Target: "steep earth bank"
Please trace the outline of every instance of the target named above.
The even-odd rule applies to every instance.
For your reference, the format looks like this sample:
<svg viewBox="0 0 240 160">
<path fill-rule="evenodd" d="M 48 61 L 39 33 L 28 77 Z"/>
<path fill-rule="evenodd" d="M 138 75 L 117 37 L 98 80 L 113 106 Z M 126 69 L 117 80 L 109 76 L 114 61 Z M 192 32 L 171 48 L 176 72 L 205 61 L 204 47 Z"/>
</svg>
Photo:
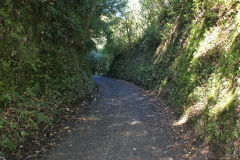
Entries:
<svg viewBox="0 0 240 160">
<path fill-rule="evenodd" d="M 173 107 L 175 111 L 179 116 L 178 126 L 188 122 L 194 127 L 197 135 L 214 145 L 215 150 L 221 153 L 225 153 L 226 158 L 231 159 L 237 159 L 240 155 L 240 145 L 239 141 L 240 131 L 240 106 L 239 108 L 240 74 L 240 5 L 239 1 L 234 0 L 228 1 L 188 1 L 184 0 L 175 3 L 172 11 L 165 12 L 159 16 L 159 23 L 158 32 L 162 36 L 150 30 L 147 31 L 145 36 L 136 43 L 133 47 L 120 54 L 116 57 L 108 74 L 110 76 L 131 81 L 147 89 L 155 92 L 160 96 L 167 100 L 167 104 Z"/>
</svg>

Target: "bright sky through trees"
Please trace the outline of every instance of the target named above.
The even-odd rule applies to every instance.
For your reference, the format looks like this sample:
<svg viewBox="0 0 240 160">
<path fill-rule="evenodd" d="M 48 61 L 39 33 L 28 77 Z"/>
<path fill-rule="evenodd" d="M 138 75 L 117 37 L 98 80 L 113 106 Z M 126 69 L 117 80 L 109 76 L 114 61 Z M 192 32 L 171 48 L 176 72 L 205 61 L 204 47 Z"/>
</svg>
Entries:
<svg viewBox="0 0 240 160">
<path fill-rule="evenodd" d="M 130 9 L 130 10 L 134 10 L 136 12 L 140 12 L 141 6 L 139 0 L 129 0 L 128 5 Z"/>
</svg>

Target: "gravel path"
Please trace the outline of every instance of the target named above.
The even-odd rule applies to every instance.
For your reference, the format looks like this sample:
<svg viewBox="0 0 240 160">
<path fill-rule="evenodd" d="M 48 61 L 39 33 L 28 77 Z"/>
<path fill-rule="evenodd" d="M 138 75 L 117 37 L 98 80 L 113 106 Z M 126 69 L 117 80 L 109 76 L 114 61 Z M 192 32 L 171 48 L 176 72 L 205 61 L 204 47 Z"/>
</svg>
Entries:
<svg viewBox="0 0 240 160">
<path fill-rule="evenodd" d="M 192 133 L 183 127 L 172 127 L 171 123 L 175 120 L 173 114 L 169 108 L 165 106 L 158 98 L 145 92 L 140 88 L 128 82 L 120 80 L 116 80 L 99 76 L 95 76 L 94 79 L 95 83 L 99 85 L 100 91 L 100 96 L 91 110 L 87 115 L 78 118 L 79 123 L 75 127 L 75 131 L 70 132 L 62 141 L 43 158 L 49 160 L 152 160 L 207 159 L 214 159 L 209 157 L 209 153 L 208 146 L 205 146 L 194 139 L 191 135 Z"/>
</svg>

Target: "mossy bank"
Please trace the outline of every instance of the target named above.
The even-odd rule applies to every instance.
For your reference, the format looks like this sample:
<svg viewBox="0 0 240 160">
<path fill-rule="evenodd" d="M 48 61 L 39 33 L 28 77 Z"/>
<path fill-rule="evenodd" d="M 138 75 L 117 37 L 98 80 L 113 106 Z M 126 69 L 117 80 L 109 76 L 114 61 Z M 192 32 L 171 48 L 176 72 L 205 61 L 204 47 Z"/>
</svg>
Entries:
<svg viewBox="0 0 240 160">
<path fill-rule="evenodd" d="M 239 105 L 240 81 L 240 11 L 240 2 L 237 0 L 224 1 L 220 0 L 210 0 L 206 1 L 194 0 L 182 0 L 172 2 L 161 9 L 157 16 L 157 21 L 152 22 L 146 31 L 142 38 L 133 43 L 118 54 L 115 58 L 108 74 L 115 77 L 131 81 L 149 90 L 155 91 L 158 95 L 164 97 L 169 105 L 171 105 L 179 116 L 179 120 L 176 125 L 188 123 L 194 127 L 196 132 L 199 137 L 208 141 L 214 145 L 215 151 L 225 154 L 225 159 L 236 159 L 240 157 L 240 145 L 239 141 L 240 131 L 240 109 Z"/>
</svg>

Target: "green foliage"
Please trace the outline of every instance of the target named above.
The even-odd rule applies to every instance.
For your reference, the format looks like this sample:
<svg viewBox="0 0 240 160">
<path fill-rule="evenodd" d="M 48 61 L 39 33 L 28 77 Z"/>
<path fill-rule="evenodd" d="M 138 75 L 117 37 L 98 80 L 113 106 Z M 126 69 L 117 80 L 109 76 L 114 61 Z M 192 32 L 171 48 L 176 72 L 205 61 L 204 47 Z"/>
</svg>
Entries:
<svg viewBox="0 0 240 160">
<path fill-rule="evenodd" d="M 0 101 L 0 147 L 1 152 L 8 154 L 14 151 L 19 145 L 24 143 L 27 139 L 40 134 L 41 127 L 48 126 L 52 123 L 55 117 L 65 113 L 66 107 L 80 102 L 86 95 L 90 94 L 93 87 L 92 75 L 90 67 L 87 61 L 86 53 L 95 48 L 95 44 L 94 39 L 101 38 L 108 34 L 109 25 L 106 21 L 102 20 L 102 16 L 110 17 L 124 7 L 125 1 L 120 2 L 116 0 L 73 0 L 69 1 L 59 0 L 26 0 L 22 1 L 12 0 L 0 0 Z"/>
<path fill-rule="evenodd" d="M 146 19 L 149 23 L 144 35 L 138 41 L 134 47 L 124 51 L 120 51 L 115 59 L 111 69 L 109 75 L 134 82 L 147 89 L 154 91 L 165 98 L 168 104 L 174 108 L 179 117 L 188 117 L 187 122 L 193 124 L 198 134 L 202 137 L 206 137 L 221 153 L 226 152 L 226 158 L 233 159 L 239 158 L 239 120 L 239 90 L 239 55 L 239 32 L 240 16 L 238 11 L 240 6 L 239 1 L 235 0 L 227 1 L 215 1 L 211 0 L 205 1 L 199 0 L 189 1 L 185 0 L 179 1 L 169 1 L 170 3 L 166 4 L 167 1 L 154 1 L 142 0 L 143 8 L 143 13 L 146 13 Z"/>
</svg>

